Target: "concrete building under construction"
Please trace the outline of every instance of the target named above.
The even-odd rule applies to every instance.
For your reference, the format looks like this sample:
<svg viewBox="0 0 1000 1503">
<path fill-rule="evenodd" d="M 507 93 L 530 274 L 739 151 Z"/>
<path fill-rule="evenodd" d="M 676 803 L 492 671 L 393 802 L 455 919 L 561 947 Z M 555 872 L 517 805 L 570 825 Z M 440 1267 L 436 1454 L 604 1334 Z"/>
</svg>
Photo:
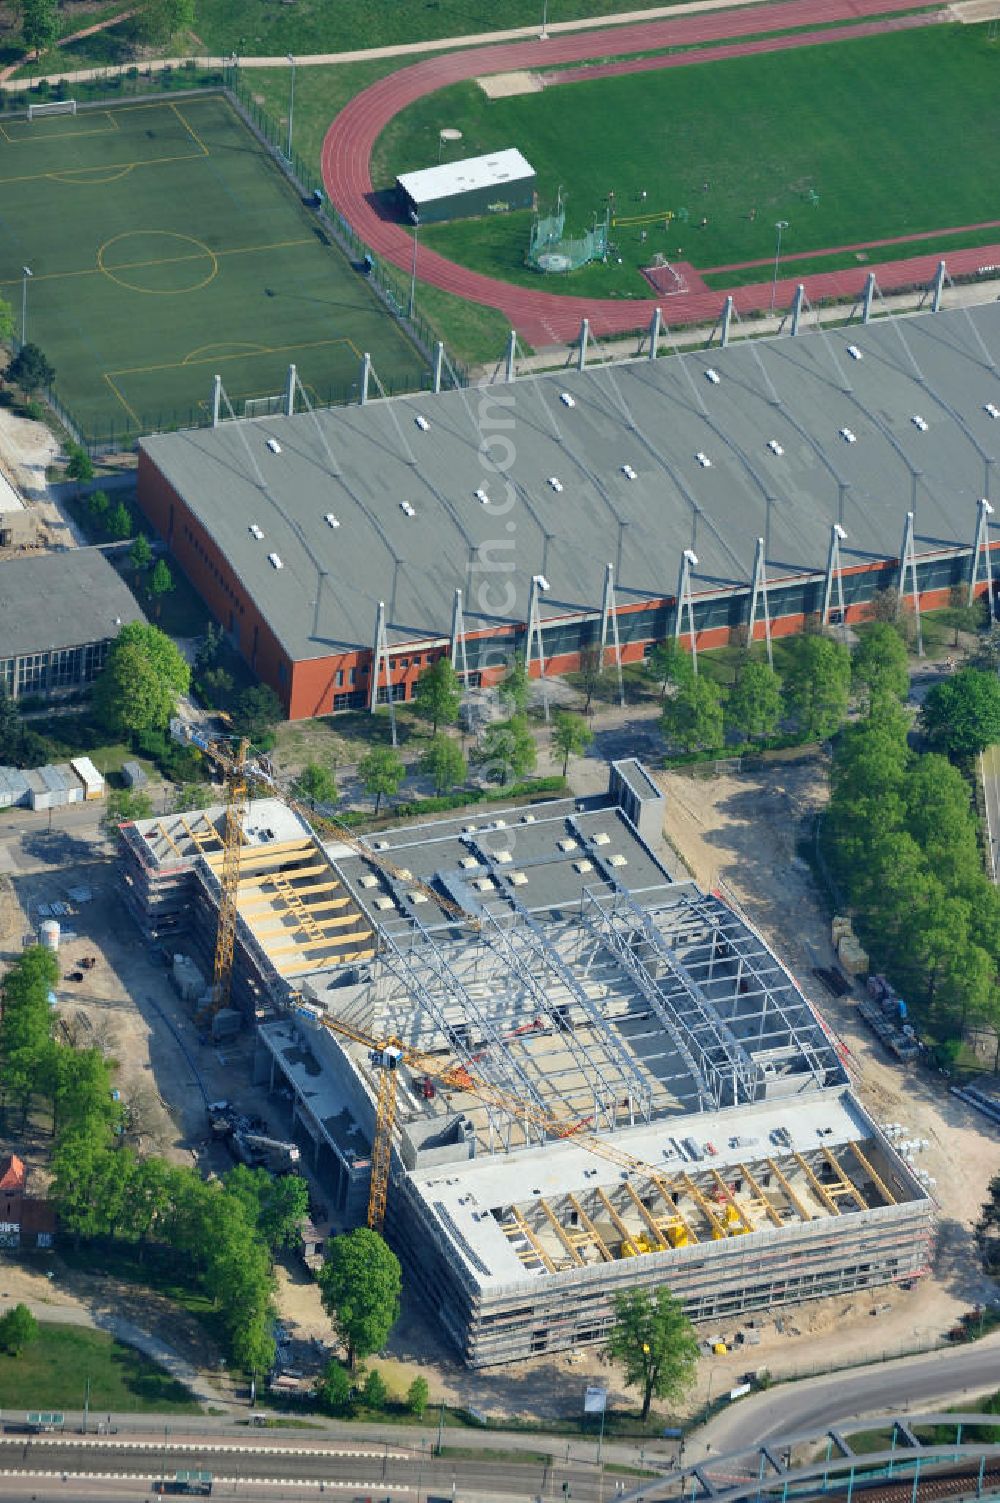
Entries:
<svg viewBox="0 0 1000 1503">
<path fill-rule="evenodd" d="M 248 816 L 240 888 L 234 997 L 256 1029 L 256 1075 L 274 1094 L 274 1112 L 328 1192 L 339 1227 L 364 1219 L 378 1084 L 369 1049 L 330 1028 L 339 1021 L 361 1037 L 398 1043 L 452 1069 L 446 1087 L 434 1068 L 399 1066 L 395 1147 L 385 1229 L 434 1316 L 472 1366 L 481 1366 L 604 1340 L 616 1290 L 667 1283 L 682 1299 L 694 1320 L 715 1321 L 918 1276 L 928 1264 L 934 1203 L 852 1092 L 835 1041 L 800 989 L 749 922 L 722 896 L 673 879 L 654 852 L 662 825 L 662 796 L 637 762 L 614 763 L 606 797 L 545 803 L 389 831 L 360 850 L 321 841 L 276 799 L 255 801 Z M 222 809 L 124 827 L 121 872 L 128 903 L 150 938 L 211 953 Z"/>
</svg>

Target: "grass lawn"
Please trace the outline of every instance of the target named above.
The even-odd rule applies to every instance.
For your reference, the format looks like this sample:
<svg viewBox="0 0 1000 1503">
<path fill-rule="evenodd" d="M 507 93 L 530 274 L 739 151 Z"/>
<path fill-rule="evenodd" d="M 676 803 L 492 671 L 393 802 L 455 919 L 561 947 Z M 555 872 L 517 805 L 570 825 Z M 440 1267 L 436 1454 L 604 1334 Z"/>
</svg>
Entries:
<svg viewBox="0 0 1000 1503">
<path fill-rule="evenodd" d="M 271 0 L 198 0 L 194 49 L 222 54 L 275 55 L 354 50 L 443 37 L 455 37 L 521 26 L 540 26 L 542 11 L 540 0 L 505 0 L 502 8 L 493 0 L 361 0 L 347 6 L 327 0 L 298 0 L 294 6 L 277 5 Z M 122 30 L 113 28 L 46 55 L 42 69 L 96 66 L 127 60 Z M 548 0 L 548 21 L 553 22 L 612 14 L 633 9 L 635 0 Z M 91 16 L 77 20 L 69 7 L 62 29 L 65 33 L 92 22 Z M 20 53 L 11 40 L 4 60 L 14 60 Z M 177 54 L 177 42 L 169 50 Z M 105 13 L 104 7 L 92 19 Z"/>
<path fill-rule="evenodd" d="M 463 129 L 462 152 L 470 155 L 517 144 L 536 168 L 540 204 L 549 209 L 562 187 L 569 233 L 578 233 L 604 212 L 611 188 L 620 217 L 671 210 L 677 215 L 669 227 L 620 226 L 611 235 L 623 264 L 592 265 L 568 276 L 544 278 L 546 289 L 576 294 L 650 296 L 638 269 L 659 251 L 705 268 L 773 256 L 776 220 L 786 220 L 781 255 L 790 267 L 799 253 L 895 235 L 921 234 L 931 246 L 935 231 L 999 218 L 990 145 L 1000 131 L 1000 90 L 996 89 L 997 49 L 988 44 L 986 27 L 937 26 L 771 54 L 549 87 L 542 92 L 491 101 L 470 81 L 416 101 L 390 124 L 377 144 L 373 175 L 376 187 L 388 188 L 397 174 L 435 161 L 442 121 Z M 532 217 L 530 212 L 421 228 L 421 242 L 477 270 L 539 288 L 544 280 L 523 265 Z M 753 279 L 767 278 L 767 267 L 755 269 Z"/>
<path fill-rule="evenodd" d="M 424 363 L 368 287 L 323 232 L 221 95 L 133 104 L 35 120 L 7 119 L 0 129 L 0 294 L 20 305 L 22 265 L 32 266 L 27 334 L 43 347 L 56 369 L 56 392 L 90 438 L 126 434 L 200 419 L 207 412 L 213 375 L 219 371 L 237 412 L 245 398 L 280 392 L 290 361 L 315 402 L 344 400 L 356 385 L 361 352 L 368 349 L 386 387 L 419 384 Z"/>
<path fill-rule="evenodd" d="M 39 1338 L 18 1357 L 0 1356 L 0 1406 L 9 1409 L 82 1409 L 86 1381 L 89 1377 L 91 1410 L 182 1413 L 200 1413 L 200 1407 L 187 1390 L 153 1362 L 132 1348 L 119 1343 L 103 1332 L 61 1324 L 40 1324 Z"/>
</svg>

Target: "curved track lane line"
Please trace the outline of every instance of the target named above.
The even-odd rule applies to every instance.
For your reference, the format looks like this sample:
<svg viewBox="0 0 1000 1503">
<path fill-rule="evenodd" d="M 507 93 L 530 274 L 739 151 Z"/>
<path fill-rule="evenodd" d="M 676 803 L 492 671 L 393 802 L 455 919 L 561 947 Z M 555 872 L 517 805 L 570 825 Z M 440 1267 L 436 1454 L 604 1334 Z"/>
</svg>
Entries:
<svg viewBox="0 0 1000 1503">
<path fill-rule="evenodd" d="M 331 123 L 322 147 L 322 176 L 329 199 L 370 249 L 405 272 L 411 267 L 412 238 L 400 224 L 382 215 L 374 201 L 370 165 L 374 144 L 388 123 L 412 102 L 448 85 L 491 73 L 585 62 L 603 56 L 687 46 L 794 28 L 853 22 L 849 35 L 862 35 L 899 26 L 903 18 L 882 22 L 869 19 L 910 9 L 914 0 L 784 0 L 743 11 L 706 13 L 537 40 L 496 45 L 426 58 L 380 79 L 352 99 Z M 526 340 L 536 347 L 572 342 L 586 316 L 595 334 L 603 336 L 632 332 L 649 321 L 657 304 L 663 307 L 669 322 L 676 325 L 715 320 L 725 294 L 723 290 L 694 291 L 664 299 L 605 299 L 552 293 L 507 283 L 461 266 L 426 247 L 419 248 L 418 279 L 466 300 L 499 309 Z M 821 31 L 725 46 L 700 57 L 684 54 L 659 60 L 661 66 L 681 66 L 722 57 L 777 50 L 830 40 L 835 33 Z M 869 267 L 862 265 L 835 272 L 820 273 L 804 278 L 810 299 L 855 296 L 862 290 Z M 878 264 L 877 275 L 885 288 L 930 280 L 940 256 L 933 255 Z M 999 245 L 951 252 L 948 259 L 952 276 L 976 271 L 983 264 L 1000 263 Z M 732 290 L 739 312 L 755 312 L 770 305 L 770 281 Z M 787 305 L 799 278 L 778 282 L 778 300 Z M 927 24 L 923 16 L 905 19 L 905 24 Z"/>
</svg>

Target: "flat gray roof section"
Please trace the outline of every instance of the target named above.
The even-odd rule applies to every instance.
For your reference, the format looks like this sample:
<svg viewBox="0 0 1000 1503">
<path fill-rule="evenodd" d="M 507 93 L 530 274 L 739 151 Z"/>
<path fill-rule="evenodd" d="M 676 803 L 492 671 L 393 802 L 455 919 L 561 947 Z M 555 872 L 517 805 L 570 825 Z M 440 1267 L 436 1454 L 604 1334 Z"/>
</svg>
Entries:
<svg viewBox="0 0 1000 1503">
<path fill-rule="evenodd" d="M 147 437 L 140 445 L 221 549 L 293 661 L 371 645 L 377 602 L 385 600 L 390 643 L 448 639 L 454 589 L 463 589 L 467 631 L 526 622 L 531 575 L 541 572 L 551 584 L 540 605 L 545 618 L 600 610 L 605 563 L 614 562 L 618 605 L 674 595 L 682 549 L 695 549 L 694 592 L 749 586 L 757 537 L 765 537 L 769 580 L 825 571 L 831 523 L 845 527 L 844 568 L 898 557 L 905 512 L 914 509 L 916 554 L 972 546 L 977 510 L 1000 438 L 986 405 L 1000 406 L 1000 305 L 996 304 L 806 333 L 663 358 L 520 379 L 511 384 L 402 397 L 320 412 L 222 423 L 218 428 Z"/>
<path fill-rule="evenodd" d="M 534 175 L 534 170 L 518 149 L 508 148 L 488 154 L 441 164 L 397 176 L 397 183 L 415 204 L 428 203 L 467 192 L 522 180 Z"/>
<path fill-rule="evenodd" d="M 33 555 L 0 562 L 0 659 L 114 639 L 121 625 L 146 619 L 132 594 L 101 551 L 95 547 Z"/>
</svg>

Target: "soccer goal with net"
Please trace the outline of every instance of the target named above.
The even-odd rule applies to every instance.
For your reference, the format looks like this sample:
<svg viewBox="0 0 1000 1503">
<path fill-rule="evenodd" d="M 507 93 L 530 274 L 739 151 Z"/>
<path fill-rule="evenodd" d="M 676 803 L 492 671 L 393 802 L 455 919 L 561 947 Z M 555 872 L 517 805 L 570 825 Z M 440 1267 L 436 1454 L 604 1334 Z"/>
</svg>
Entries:
<svg viewBox="0 0 1000 1503">
<path fill-rule="evenodd" d="M 250 418 L 262 417 L 276 415 L 284 412 L 287 399 L 285 394 L 270 395 L 245 398 L 243 404 L 243 416 Z"/>
<path fill-rule="evenodd" d="M 61 115 L 66 114 L 77 115 L 77 101 L 73 99 L 42 103 L 30 103 L 27 107 L 27 117 L 28 121 L 48 115 Z"/>
</svg>

